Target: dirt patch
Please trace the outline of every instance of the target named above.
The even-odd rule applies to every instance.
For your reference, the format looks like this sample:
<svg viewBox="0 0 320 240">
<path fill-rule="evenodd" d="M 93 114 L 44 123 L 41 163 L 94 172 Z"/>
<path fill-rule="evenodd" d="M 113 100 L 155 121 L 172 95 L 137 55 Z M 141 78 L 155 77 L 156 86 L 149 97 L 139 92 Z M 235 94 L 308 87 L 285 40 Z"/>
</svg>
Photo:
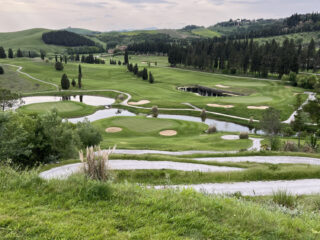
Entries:
<svg viewBox="0 0 320 240">
<path fill-rule="evenodd" d="M 228 86 L 219 84 L 214 86 L 217 86 L 215 87 L 224 88 L 230 88 L 230 86 Z"/>
<path fill-rule="evenodd" d="M 105 130 L 107 133 L 112 133 L 121 132 L 122 130 L 122 128 L 116 127 L 110 127 Z"/>
<path fill-rule="evenodd" d="M 239 138 L 239 136 L 237 135 L 225 135 L 220 137 L 223 139 L 226 140 L 238 140 Z"/>
<path fill-rule="evenodd" d="M 165 136 L 173 136 L 177 135 L 177 131 L 173 130 L 166 130 L 159 132 L 160 135 Z"/>
<path fill-rule="evenodd" d="M 141 100 L 137 102 L 128 102 L 129 105 L 144 105 L 150 103 L 150 101 L 148 100 Z"/>
<path fill-rule="evenodd" d="M 246 108 L 250 109 L 257 110 L 264 110 L 269 108 L 269 106 L 249 106 Z"/>
<path fill-rule="evenodd" d="M 235 106 L 233 105 L 227 105 L 213 104 L 208 104 L 206 105 L 210 107 L 223 108 L 232 108 Z"/>
</svg>

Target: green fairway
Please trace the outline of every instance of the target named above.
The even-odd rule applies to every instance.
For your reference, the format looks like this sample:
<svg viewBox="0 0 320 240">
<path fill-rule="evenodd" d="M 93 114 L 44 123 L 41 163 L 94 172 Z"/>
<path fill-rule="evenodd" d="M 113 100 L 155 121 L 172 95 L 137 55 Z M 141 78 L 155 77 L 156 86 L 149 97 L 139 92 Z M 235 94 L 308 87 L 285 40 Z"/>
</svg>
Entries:
<svg viewBox="0 0 320 240">
<path fill-rule="evenodd" d="M 198 35 L 203 37 L 212 38 L 217 37 L 221 37 L 221 34 L 219 33 L 206 28 L 195 28 L 197 29 L 193 29 L 192 32 L 193 34 Z"/>
<path fill-rule="evenodd" d="M 246 106 L 267 106 L 276 108 L 281 110 L 281 116 L 282 120 L 286 120 L 292 113 L 295 109 L 294 105 L 296 100 L 295 93 L 303 93 L 303 89 L 299 88 L 285 86 L 279 81 L 264 81 L 255 79 L 243 78 L 192 71 L 170 68 L 161 67 L 165 65 L 165 57 L 145 56 L 131 56 L 133 63 L 140 62 L 139 65 L 147 67 L 147 63 L 142 63 L 150 60 L 150 62 L 159 61 L 160 67 L 150 66 L 149 69 L 155 77 L 155 84 L 150 84 L 128 72 L 125 66 L 111 65 L 107 64 L 101 65 L 82 64 L 83 78 L 82 82 L 84 90 L 92 90 L 111 89 L 123 91 L 132 95 L 132 101 L 149 100 L 149 104 L 143 105 L 146 107 L 151 107 L 156 104 L 160 107 L 175 108 L 186 108 L 185 103 L 190 103 L 200 108 L 205 108 L 211 111 L 248 118 L 252 116 L 256 119 L 260 119 L 264 110 L 249 110 Z M 70 79 L 77 77 L 78 69 L 78 63 L 69 63 L 65 65 L 64 71 L 60 72 L 55 70 L 52 62 L 48 63 L 34 60 L 24 59 L 16 59 L 12 60 L 1 60 L 1 62 L 11 63 L 23 66 L 23 70 L 31 75 L 43 80 L 60 85 L 61 75 L 65 72 Z M 231 91 L 246 95 L 238 97 L 205 97 L 190 93 L 177 90 L 177 87 L 182 86 L 194 85 L 194 84 Z M 226 109 L 221 107 L 208 107 L 207 104 L 226 104 L 224 103 L 232 104 L 233 108 Z M 220 88 L 221 85 L 226 88 Z"/>
<path fill-rule="evenodd" d="M 176 120 L 160 119 L 141 117 L 115 117 L 101 120 L 92 123 L 103 133 L 103 140 L 101 145 L 104 149 L 114 145 L 121 149 L 152 149 L 172 151 L 193 150 L 214 150 L 218 151 L 237 150 L 249 148 L 252 144 L 251 140 L 224 140 L 220 138 L 225 133 L 207 134 L 205 132 L 208 128 L 205 124 Z M 177 136 L 162 136 L 158 133 L 163 130 L 173 130 L 177 131 Z M 119 127 L 123 129 L 121 132 L 113 133 L 107 133 L 105 130 L 110 127 Z"/>
<path fill-rule="evenodd" d="M 24 113 L 33 113 L 42 114 L 47 112 L 53 109 L 57 109 L 58 113 L 59 116 L 65 118 L 71 118 L 85 116 L 92 114 L 96 111 L 102 108 L 103 107 L 97 107 L 91 106 L 78 102 L 65 101 L 61 101 L 59 102 L 55 102 L 39 103 L 26 105 L 19 108 L 19 112 L 20 111 Z"/>
</svg>

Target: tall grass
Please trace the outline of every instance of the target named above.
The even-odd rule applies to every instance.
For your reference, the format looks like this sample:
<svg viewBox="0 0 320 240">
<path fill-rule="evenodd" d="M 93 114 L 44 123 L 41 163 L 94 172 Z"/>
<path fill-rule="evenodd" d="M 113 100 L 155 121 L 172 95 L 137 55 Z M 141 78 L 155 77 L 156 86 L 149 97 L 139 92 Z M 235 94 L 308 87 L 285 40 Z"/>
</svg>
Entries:
<svg viewBox="0 0 320 240">
<path fill-rule="evenodd" d="M 279 191 L 273 193 L 273 202 L 274 202 L 279 205 L 282 206 L 289 208 L 294 208 L 296 205 L 296 197 L 290 193 L 286 191 L 281 190 L 277 190 Z"/>
</svg>

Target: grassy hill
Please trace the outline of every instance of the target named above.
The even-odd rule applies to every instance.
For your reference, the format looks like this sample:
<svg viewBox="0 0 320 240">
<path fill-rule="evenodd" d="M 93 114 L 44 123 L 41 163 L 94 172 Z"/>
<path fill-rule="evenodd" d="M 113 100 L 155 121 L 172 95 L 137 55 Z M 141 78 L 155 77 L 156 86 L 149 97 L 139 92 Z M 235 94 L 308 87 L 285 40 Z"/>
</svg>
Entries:
<svg viewBox="0 0 320 240">
<path fill-rule="evenodd" d="M 50 31 L 52 31 L 48 29 L 36 28 L 35 29 L 31 29 L 22 31 L 14 32 L 0 33 L 0 46 L 2 46 L 6 49 L 11 48 L 15 51 L 19 48 L 22 50 L 27 50 L 39 52 L 41 49 L 46 51 L 48 53 L 60 52 L 64 52 L 65 51 L 65 47 L 61 46 L 49 45 L 45 44 L 42 39 L 42 34 Z"/>
<path fill-rule="evenodd" d="M 78 28 L 73 28 L 69 27 L 65 29 L 61 29 L 64 30 L 75 33 L 83 35 L 95 35 L 101 33 L 98 31 L 94 31 L 86 29 Z"/>
</svg>

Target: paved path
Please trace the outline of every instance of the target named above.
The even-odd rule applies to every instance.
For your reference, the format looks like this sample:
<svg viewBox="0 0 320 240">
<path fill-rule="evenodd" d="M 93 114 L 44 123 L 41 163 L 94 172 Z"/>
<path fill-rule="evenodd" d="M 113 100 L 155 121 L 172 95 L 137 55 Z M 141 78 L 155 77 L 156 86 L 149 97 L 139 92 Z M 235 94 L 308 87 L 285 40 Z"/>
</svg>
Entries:
<svg viewBox="0 0 320 240">
<path fill-rule="evenodd" d="M 157 169 L 155 170 L 167 169 L 185 171 L 215 172 L 242 171 L 244 169 L 239 168 L 214 166 L 201 164 L 185 163 L 181 162 L 159 161 L 149 161 L 127 160 L 110 160 L 109 165 L 110 169 L 119 170 L 140 170 Z M 40 173 L 40 177 L 47 179 L 62 179 L 66 178 L 75 173 L 81 172 L 83 169 L 83 163 L 76 163 L 54 168 L 44 172 Z"/>
<path fill-rule="evenodd" d="M 130 154 L 134 155 L 153 154 L 171 155 L 178 156 L 186 155 L 199 154 L 210 154 L 229 153 L 237 153 L 237 151 L 205 151 L 207 150 L 199 151 L 195 150 L 185 151 L 170 151 L 152 150 L 132 150 L 122 149 L 118 149 L 113 152 L 113 153 L 118 154 Z"/>
<path fill-rule="evenodd" d="M 260 163 L 281 164 L 303 164 L 316 165 L 320 165 L 320 158 L 299 157 L 289 156 L 245 156 L 241 157 L 223 157 L 203 158 L 194 158 L 193 160 L 203 161 L 224 162 L 252 162 Z"/>
<path fill-rule="evenodd" d="M 287 191 L 287 192 L 295 195 L 310 194 L 320 194 L 320 179 L 305 179 L 303 180 L 279 181 L 267 181 L 241 182 L 229 183 L 205 184 L 183 185 L 161 186 L 155 186 L 156 189 L 172 188 L 176 189 L 180 189 L 191 188 L 197 191 L 212 194 L 231 194 L 239 192 L 243 195 L 248 196 L 256 196 L 271 195 L 275 192 L 280 191 Z"/>
</svg>

